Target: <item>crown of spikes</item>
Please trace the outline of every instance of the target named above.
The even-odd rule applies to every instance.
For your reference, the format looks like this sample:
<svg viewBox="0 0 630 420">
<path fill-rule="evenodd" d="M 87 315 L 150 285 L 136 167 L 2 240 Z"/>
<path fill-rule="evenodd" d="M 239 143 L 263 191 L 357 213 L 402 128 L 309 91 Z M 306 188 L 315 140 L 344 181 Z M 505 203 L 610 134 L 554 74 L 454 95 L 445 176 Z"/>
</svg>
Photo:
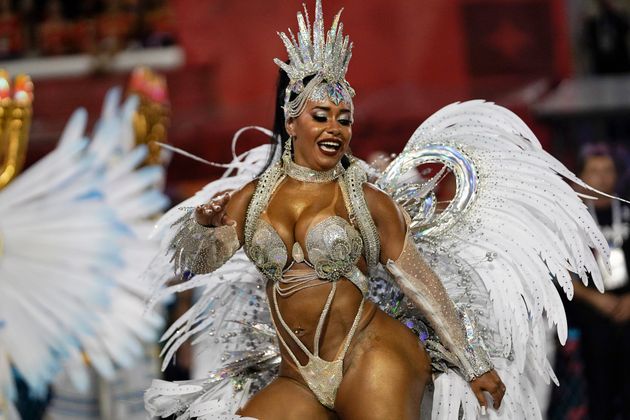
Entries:
<svg viewBox="0 0 630 420">
<path fill-rule="evenodd" d="M 325 34 L 321 0 L 316 0 L 316 6 L 315 19 L 311 28 L 308 12 L 304 4 L 304 13 L 298 12 L 297 17 L 299 30 L 296 36 L 290 28 L 288 37 L 284 32 L 278 33 L 286 48 L 289 59 L 289 64 L 277 58 L 273 61 L 288 75 L 290 82 L 285 95 L 285 116 L 298 116 L 303 109 L 307 99 L 321 100 L 327 97 L 335 103 L 346 102 L 351 106 L 354 91 L 345 79 L 352 53 L 352 44 L 347 36 L 343 37 L 343 23 L 339 23 L 343 8 L 335 17 L 331 29 Z M 305 87 L 303 80 L 310 76 L 314 77 Z M 293 101 L 289 100 L 292 92 L 298 95 Z"/>
</svg>

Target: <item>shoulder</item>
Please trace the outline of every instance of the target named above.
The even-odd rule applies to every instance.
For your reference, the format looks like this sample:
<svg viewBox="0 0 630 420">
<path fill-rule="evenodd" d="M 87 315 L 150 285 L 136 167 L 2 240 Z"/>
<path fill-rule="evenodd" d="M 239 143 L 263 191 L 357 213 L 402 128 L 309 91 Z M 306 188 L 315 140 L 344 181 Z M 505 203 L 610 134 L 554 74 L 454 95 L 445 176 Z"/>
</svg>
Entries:
<svg viewBox="0 0 630 420">
<path fill-rule="evenodd" d="M 257 180 L 253 180 L 236 190 L 230 192 L 230 199 L 226 207 L 226 212 L 229 217 L 236 221 L 237 231 L 240 240 L 242 243 L 244 231 L 243 229 L 245 222 L 247 209 L 256 189 Z"/>
<path fill-rule="evenodd" d="M 240 188 L 232 192 L 231 195 L 232 199 L 236 200 L 249 201 L 252 197 L 256 189 L 258 179 L 254 179 L 244 185 Z"/>
<path fill-rule="evenodd" d="M 380 231 L 382 227 L 396 227 L 404 229 L 405 225 L 405 221 L 402 211 L 389 194 L 388 194 L 374 185 L 367 182 L 363 184 L 363 191 L 368 208 L 377 227 Z"/>
<path fill-rule="evenodd" d="M 396 260 L 402 251 L 407 230 L 406 222 L 403 212 L 400 208 L 389 195 L 372 184 L 366 183 L 363 186 L 363 191 L 368 208 L 376 226 L 381 241 L 380 254 L 381 263 L 385 263 L 389 260 Z"/>
</svg>

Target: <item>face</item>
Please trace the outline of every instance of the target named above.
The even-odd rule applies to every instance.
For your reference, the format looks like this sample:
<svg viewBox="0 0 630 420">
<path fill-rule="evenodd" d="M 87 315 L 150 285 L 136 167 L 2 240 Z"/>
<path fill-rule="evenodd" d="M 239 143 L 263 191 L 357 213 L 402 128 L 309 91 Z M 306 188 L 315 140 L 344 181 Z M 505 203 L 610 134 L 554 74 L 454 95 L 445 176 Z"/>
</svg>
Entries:
<svg viewBox="0 0 630 420">
<path fill-rule="evenodd" d="M 594 156 L 587 158 L 584 167 L 580 177 L 589 185 L 603 192 L 610 194 L 614 193 L 614 189 L 617 177 L 615 165 L 612 159 L 608 156 Z"/>
<path fill-rule="evenodd" d="M 323 101 L 308 101 L 302 113 L 296 118 L 290 118 L 287 122 L 287 132 L 295 138 L 293 146 L 295 163 L 313 169 L 321 171 L 334 168 L 348 150 L 352 134 L 352 126 L 353 122 L 350 107 L 342 102 L 338 106 L 329 100 Z"/>
</svg>

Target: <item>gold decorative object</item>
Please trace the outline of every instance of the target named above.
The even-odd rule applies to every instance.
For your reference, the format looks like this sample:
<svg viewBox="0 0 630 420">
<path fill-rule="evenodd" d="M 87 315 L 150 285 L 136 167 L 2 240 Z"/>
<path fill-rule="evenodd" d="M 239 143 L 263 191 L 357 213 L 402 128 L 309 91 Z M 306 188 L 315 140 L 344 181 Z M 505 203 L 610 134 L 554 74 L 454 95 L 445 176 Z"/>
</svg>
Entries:
<svg viewBox="0 0 630 420">
<path fill-rule="evenodd" d="M 29 132 L 32 116 L 33 84 L 29 76 L 22 74 L 16 76 L 11 87 L 9 75 L 6 71 L 0 69 L 0 189 L 4 188 L 10 181 L 18 175 L 24 164 L 29 137 Z"/>
<path fill-rule="evenodd" d="M 133 122 L 136 140 L 136 144 L 147 144 L 149 151 L 146 164 L 158 164 L 162 163 L 160 151 L 160 146 L 154 142 L 167 143 L 167 131 L 170 120 L 170 105 L 165 77 L 146 67 L 137 67 L 132 73 L 128 88 L 128 93 L 138 95 L 140 103 Z"/>
</svg>

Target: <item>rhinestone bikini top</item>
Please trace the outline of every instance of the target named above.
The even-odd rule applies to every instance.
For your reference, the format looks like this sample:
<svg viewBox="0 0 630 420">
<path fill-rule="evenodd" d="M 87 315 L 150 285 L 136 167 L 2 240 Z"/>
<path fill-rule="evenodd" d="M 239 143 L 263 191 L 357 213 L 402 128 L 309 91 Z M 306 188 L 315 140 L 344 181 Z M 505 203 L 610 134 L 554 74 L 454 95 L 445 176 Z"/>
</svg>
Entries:
<svg viewBox="0 0 630 420">
<path fill-rule="evenodd" d="M 289 253 L 285 244 L 271 224 L 262 218 L 259 218 L 249 249 L 249 256 L 261 272 L 269 279 L 277 281 L 296 263 L 304 263 L 313 269 L 319 278 L 324 280 L 335 281 L 343 277 L 347 278 L 351 281 L 365 294 L 367 290 L 367 279 L 360 271 L 356 265 L 363 251 L 363 242 L 360 234 L 344 219 L 338 216 L 330 216 L 319 222 L 308 231 L 305 240 L 305 253 L 299 242 L 295 242 L 291 250 L 292 261 L 287 265 Z"/>
<path fill-rule="evenodd" d="M 244 248 L 246 253 L 266 277 L 275 281 L 281 280 L 288 269 L 287 264 L 290 255 L 298 261 L 301 254 L 306 264 L 311 266 L 318 277 L 333 281 L 343 277 L 349 279 L 366 295 L 368 291 L 368 278 L 355 266 L 362 253 L 365 258 L 369 272 L 375 270 L 379 262 L 380 244 L 378 233 L 370 214 L 361 188 L 366 181 L 366 175 L 360 165 L 353 162 L 341 175 L 338 180 L 352 225 L 339 216 L 332 216 L 311 227 L 305 239 L 306 256 L 300 244 L 293 246 L 290 252 L 274 228 L 261 217 L 268 205 L 273 193 L 287 175 L 280 161 L 266 170 L 258 179 L 256 189 L 247 210 L 244 231 Z M 343 258 L 337 258 L 340 249 L 349 250 Z M 318 266 L 319 272 L 315 271 Z"/>
</svg>

